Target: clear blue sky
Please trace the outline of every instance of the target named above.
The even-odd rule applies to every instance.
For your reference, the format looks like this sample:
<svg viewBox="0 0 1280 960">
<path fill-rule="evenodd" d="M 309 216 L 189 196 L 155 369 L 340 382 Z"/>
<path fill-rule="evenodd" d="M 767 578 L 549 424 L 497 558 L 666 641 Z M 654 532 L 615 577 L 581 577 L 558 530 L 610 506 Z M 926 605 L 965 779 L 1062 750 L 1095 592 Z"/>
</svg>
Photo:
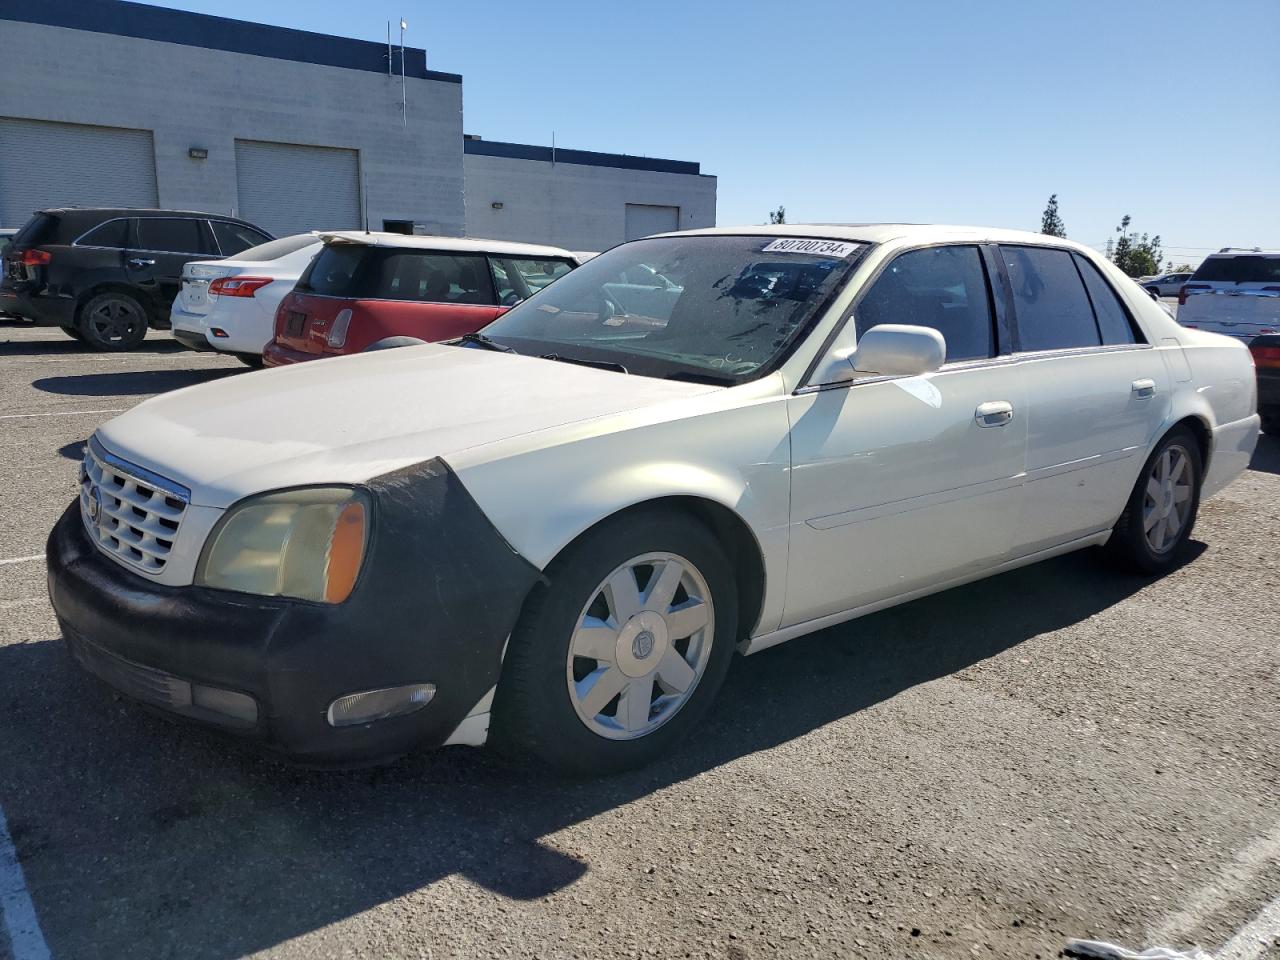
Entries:
<svg viewBox="0 0 1280 960">
<path fill-rule="evenodd" d="M 384 42 L 387 20 L 408 19 L 407 45 L 427 48 L 429 67 L 464 75 L 465 130 L 492 139 L 548 144 L 553 129 L 559 146 L 695 160 L 719 179 L 719 224 L 758 223 L 781 202 L 791 222 L 892 220 L 973 223 L 1035 229 L 1049 194 L 1057 192 L 1069 237 L 1101 247 L 1126 212 L 1137 229 L 1162 235 L 1167 256 L 1180 261 L 1224 245 L 1280 247 L 1280 0 L 1162 1 L 1147 0 L 894 0 L 872 3 L 853 0 L 558 0 L 554 2 L 392 0 L 163 0 L 159 5 Z"/>
</svg>

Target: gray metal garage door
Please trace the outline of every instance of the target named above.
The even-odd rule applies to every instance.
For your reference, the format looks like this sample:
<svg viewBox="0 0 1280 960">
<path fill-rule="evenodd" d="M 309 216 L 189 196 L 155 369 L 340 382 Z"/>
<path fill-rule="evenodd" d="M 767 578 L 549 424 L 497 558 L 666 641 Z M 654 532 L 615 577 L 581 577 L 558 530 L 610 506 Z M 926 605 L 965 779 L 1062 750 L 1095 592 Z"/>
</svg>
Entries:
<svg viewBox="0 0 1280 960">
<path fill-rule="evenodd" d="M 21 227 L 36 209 L 55 206 L 119 206 L 156 207 L 157 195 L 154 149 L 151 131 L 7 118 L 0 118 L 0 227 Z"/>
<path fill-rule="evenodd" d="M 361 227 L 358 154 L 355 150 L 255 141 L 237 140 L 235 144 L 239 201 L 238 215 L 280 236 L 315 230 L 355 229 Z"/>
<path fill-rule="evenodd" d="M 636 204 L 626 204 L 626 239 L 630 240 L 656 234 L 679 230 L 679 207 Z"/>
</svg>

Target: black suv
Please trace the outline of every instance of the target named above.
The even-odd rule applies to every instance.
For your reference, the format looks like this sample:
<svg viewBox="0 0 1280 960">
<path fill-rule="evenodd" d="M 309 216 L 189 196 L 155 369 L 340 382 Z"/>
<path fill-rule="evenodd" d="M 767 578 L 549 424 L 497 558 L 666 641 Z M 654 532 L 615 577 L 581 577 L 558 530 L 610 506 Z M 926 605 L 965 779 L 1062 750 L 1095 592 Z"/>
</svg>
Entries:
<svg viewBox="0 0 1280 960">
<path fill-rule="evenodd" d="M 19 231 L 4 254 L 4 278 L 0 285 L 0 313 L 15 314 L 40 323 L 62 326 L 69 335 L 98 350 L 111 351 L 132 349 L 144 339 L 148 326 L 168 328 L 170 309 L 180 286 L 183 266 L 191 260 L 225 258 L 274 238 L 263 230 L 237 219 L 194 212 L 134 209 L 62 208 L 40 211 Z"/>
</svg>

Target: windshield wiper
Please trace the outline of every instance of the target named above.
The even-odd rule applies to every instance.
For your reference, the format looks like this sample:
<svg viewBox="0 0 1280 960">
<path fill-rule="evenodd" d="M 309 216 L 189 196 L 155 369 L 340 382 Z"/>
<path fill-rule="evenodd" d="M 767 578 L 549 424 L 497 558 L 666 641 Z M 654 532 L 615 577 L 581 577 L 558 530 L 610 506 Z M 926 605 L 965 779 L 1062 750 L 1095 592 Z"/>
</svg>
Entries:
<svg viewBox="0 0 1280 960">
<path fill-rule="evenodd" d="M 496 351 L 514 354 L 518 352 L 510 346 L 498 343 L 482 333 L 471 332 L 464 334 L 458 338 L 458 342 L 472 343 L 484 348 Z"/>
<path fill-rule="evenodd" d="M 628 374 L 629 370 L 623 364 L 612 361 L 595 360 L 565 356 L 553 353 L 541 355 L 542 359 L 564 362 L 610 370 Z"/>
</svg>

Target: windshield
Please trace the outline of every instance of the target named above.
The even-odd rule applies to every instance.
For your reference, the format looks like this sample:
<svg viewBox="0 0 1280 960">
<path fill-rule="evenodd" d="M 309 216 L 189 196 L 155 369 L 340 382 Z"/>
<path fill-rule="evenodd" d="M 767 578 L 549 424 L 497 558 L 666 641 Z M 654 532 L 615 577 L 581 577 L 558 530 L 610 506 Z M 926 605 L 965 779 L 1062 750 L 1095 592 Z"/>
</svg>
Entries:
<svg viewBox="0 0 1280 960">
<path fill-rule="evenodd" d="M 593 259 L 521 303 L 484 329 L 485 336 L 522 354 L 585 361 L 642 375 L 739 383 L 765 374 L 781 361 L 867 245 L 860 243 L 758 236 L 703 236 L 651 238 L 624 244 Z"/>
</svg>

